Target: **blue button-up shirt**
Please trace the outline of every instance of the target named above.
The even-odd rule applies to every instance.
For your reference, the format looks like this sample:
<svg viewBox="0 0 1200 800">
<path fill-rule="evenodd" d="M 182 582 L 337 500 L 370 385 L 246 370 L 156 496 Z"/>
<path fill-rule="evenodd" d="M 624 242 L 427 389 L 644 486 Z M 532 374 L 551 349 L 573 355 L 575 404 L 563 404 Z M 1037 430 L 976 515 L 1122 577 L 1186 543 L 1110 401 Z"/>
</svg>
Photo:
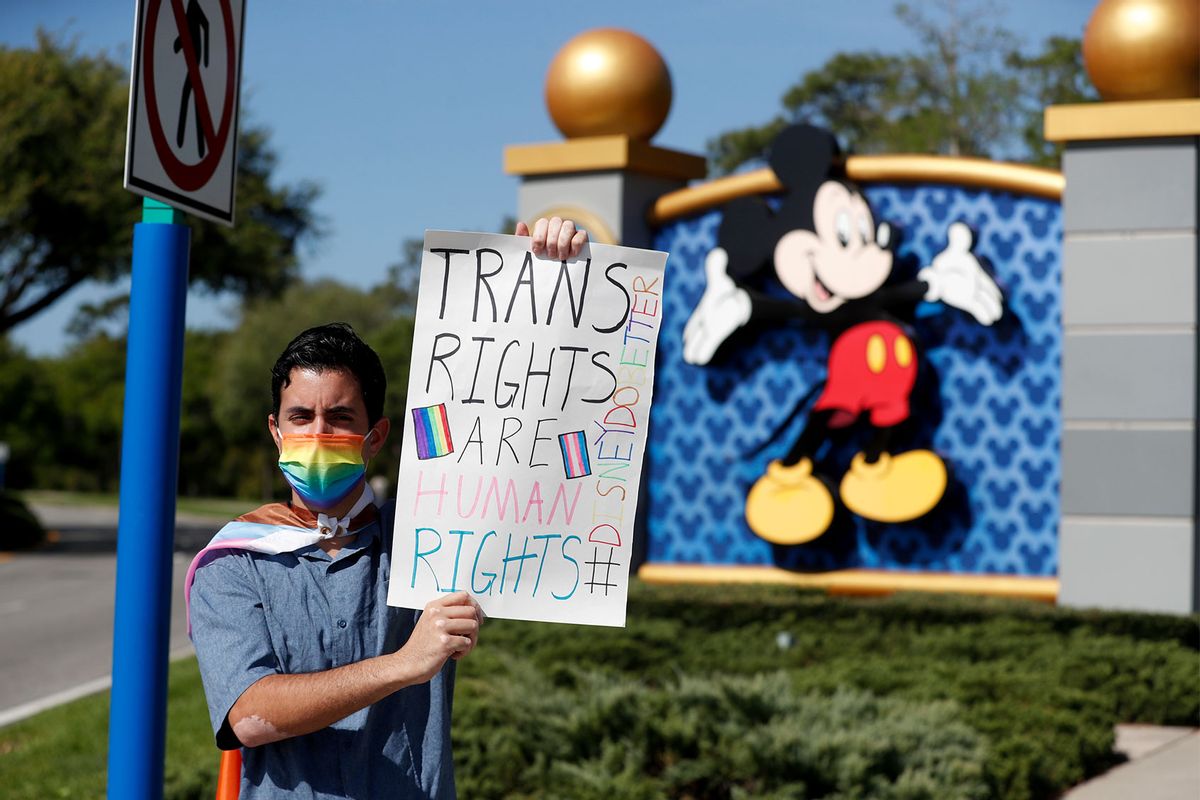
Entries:
<svg viewBox="0 0 1200 800">
<path fill-rule="evenodd" d="M 380 520 L 359 531 L 357 537 L 333 558 L 315 545 L 293 553 L 275 555 L 225 550 L 197 569 L 191 591 L 192 632 L 218 747 L 229 749 L 239 746 L 226 721 L 230 709 L 247 688 L 266 675 L 308 673 L 327 670 L 397 650 L 409 637 L 420 612 L 387 606 L 392 519 L 390 503 Z M 450 736 L 454 665 L 453 660 L 429 683 L 408 687 L 322 730 L 244 751 L 240 800 L 267 798 L 455 798 Z"/>
</svg>

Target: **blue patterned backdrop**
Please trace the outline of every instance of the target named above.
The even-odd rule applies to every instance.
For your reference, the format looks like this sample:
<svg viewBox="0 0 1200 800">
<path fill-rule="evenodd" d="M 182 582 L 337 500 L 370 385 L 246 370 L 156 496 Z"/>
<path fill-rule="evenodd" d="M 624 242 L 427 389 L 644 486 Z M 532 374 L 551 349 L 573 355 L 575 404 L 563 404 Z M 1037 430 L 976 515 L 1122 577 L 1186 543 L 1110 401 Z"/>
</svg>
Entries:
<svg viewBox="0 0 1200 800">
<path fill-rule="evenodd" d="M 801 430 L 824 377 L 829 338 L 824 331 L 797 325 L 746 329 L 729 340 L 707 367 L 690 366 L 681 360 L 682 328 L 704 289 L 703 257 L 715 244 L 720 211 L 676 222 L 658 231 L 654 247 L 670 252 L 650 443 L 646 517 L 649 562 L 772 565 L 803 570 L 862 568 L 1049 576 L 1056 575 L 1060 469 L 1061 209 L 1059 202 L 1005 193 L 940 186 L 873 185 L 864 189 L 876 217 L 900 226 L 904 232 L 893 281 L 909 278 L 944 248 L 948 224 L 963 220 L 978 232 L 975 252 L 987 263 L 1005 295 L 1005 316 L 992 328 L 983 327 L 962 311 L 922 303 L 912 324 L 923 360 L 913 398 L 913 422 L 893 440 L 893 452 L 929 445 L 945 459 L 951 477 L 945 498 L 931 514 L 908 524 L 870 523 L 841 509 L 829 531 L 809 544 L 774 546 L 751 533 L 743 517 L 745 494 L 771 459 L 782 457 Z M 861 434 L 820 456 L 818 466 L 836 481 L 864 442 Z M 789 424 L 787 416 L 802 399 L 807 405 Z"/>
</svg>

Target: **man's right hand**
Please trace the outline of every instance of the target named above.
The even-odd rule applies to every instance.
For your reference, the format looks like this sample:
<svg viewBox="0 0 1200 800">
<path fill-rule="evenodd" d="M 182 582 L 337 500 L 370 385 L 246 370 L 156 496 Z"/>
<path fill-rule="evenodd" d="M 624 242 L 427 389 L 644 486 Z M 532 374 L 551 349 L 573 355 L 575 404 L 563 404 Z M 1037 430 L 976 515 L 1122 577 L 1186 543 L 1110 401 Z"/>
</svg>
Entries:
<svg viewBox="0 0 1200 800">
<path fill-rule="evenodd" d="M 470 652 L 476 644 L 483 613 L 477 602 L 466 592 L 457 592 L 432 601 L 425 606 L 408 640 L 395 654 L 395 658 L 404 665 L 407 682 L 422 683 L 431 680 L 441 669 L 448 658 L 458 659 Z"/>
</svg>

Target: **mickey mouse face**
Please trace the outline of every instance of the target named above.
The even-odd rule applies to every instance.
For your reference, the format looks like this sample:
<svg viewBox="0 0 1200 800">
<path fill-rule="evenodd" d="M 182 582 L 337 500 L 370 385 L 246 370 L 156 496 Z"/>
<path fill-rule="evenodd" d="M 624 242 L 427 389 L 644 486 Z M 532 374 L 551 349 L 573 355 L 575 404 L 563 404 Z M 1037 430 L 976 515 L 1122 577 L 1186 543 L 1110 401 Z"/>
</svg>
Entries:
<svg viewBox="0 0 1200 800">
<path fill-rule="evenodd" d="M 882 286 L 892 270 L 893 256 L 887 248 L 891 231 L 885 222 L 876 232 L 873 217 L 863 196 L 840 181 L 828 180 L 818 188 L 813 203 L 814 231 L 795 229 L 781 237 L 774 250 L 774 264 L 778 277 L 785 287 L 819 313 L 831 313 L 849 300 L 867 296 Z"/>
</svg>

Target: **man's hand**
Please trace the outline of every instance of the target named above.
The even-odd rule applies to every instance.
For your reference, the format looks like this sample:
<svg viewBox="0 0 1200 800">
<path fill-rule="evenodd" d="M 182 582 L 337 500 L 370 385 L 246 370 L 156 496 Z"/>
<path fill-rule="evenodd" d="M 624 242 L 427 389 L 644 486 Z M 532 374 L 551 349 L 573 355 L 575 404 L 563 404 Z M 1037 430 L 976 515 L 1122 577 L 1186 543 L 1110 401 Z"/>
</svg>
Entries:
<svg viewBox="0 0 1200 800">
<path fill-rule="evenodd" d="M 958 221 L 948 228 L 948 247 L 934 259 L 931 265 L 920 270 L 917 277 L 929 286 L 923 299 L 930 302 L 939 301 L 972 314 L 982 325 L 991 325 L 1002 316 L 1001 291 L 971 251 L 973 244 L 973 234 L 968 226 Z"/>
<path fill-rule="evenodd" d="M 437 599 L 427 604 L 407 642 L 395 655 L 405 666 L 410 682 L 421 683 L 430 680 L 443 666 L 448 658 L 461 659 L 475 647 L 483 617 L 482 609 L 467 592 L 458 592 Z"/>
<path fill-rule="evenodd" d="M 747 292 L 737 286 L 727 274 L 728 256 L 724 248 L 716 247 L 708 253 L 704 262 L 707 282 L 704 293 L 685 325 L 683 333 L 683 360 L 689 364 L 703 365 L 709 363 L 717 348 L 738 328 L 748 322 L 751 312 L 751 301 Z"/>
<path fill-rule="evenodd" d="M 557 216 L 549 219 L 541 218 L 536 221 L 532 234 L 532 252 L 536 255 L 544 255 L 554 259 L 566 260 L 578 257 L 589 240 L 586 231 L 577 228 L 573 220 L 563 220 Z M 515 234 L 519 236 L 531 236 L 529 226 L 523 221 L 517 223 Z"/>
</svg>

